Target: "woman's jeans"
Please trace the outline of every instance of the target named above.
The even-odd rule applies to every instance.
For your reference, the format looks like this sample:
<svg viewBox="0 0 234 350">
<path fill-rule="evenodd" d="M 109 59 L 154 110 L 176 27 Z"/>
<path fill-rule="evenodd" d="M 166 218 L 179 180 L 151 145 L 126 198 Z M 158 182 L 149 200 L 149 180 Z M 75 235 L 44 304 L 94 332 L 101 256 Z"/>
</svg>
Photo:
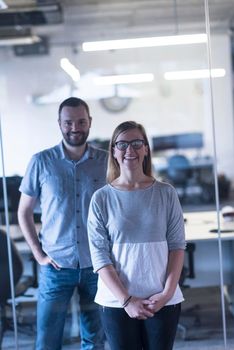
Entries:
<svg viewBox="0 0 234 350">
<path fill-rule="evenodd" d="M 104 333 L 101 326 L 100 315 L 98 309 L 98 305 L 94 303 L 94 298 L 96 294 L 97 286 L 97 275 L 93 273 L 93 268 L 79 269 L 66 269 L 56 270 L 50 265 L 40 266 L 39 292 L 37 310 L 37 331 L 36 350 L 60 350 L 62 347 L 63 332 L 68 306 L 74 290 L 77 286 L 79 296 L 80 312 L 81 350 L 104 350 Z"/>
<path fill-rule="evenodd" d="M 181 309 L 181 304 L 164 306 L 160 311 L 156 312 L 154 316 L 145 320 L 139 320 L 130 318 L 124 309 L 120 308 L 100 307 L 100 312 L 105 333 L 111 350 L 157 350 L 172 350 Z"/>
</svg>

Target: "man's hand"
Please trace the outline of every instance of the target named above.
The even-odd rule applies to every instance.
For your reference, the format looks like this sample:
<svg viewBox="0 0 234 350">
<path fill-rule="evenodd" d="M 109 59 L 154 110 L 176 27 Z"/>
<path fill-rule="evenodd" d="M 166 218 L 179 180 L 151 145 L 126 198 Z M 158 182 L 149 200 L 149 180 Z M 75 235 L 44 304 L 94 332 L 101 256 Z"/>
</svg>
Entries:
<svg viewBox="0 0 234 350">
<path fill-rule="evenodd" d="M 55 264 L 57 263 L 50 258 L 50 257 L 43 253 L 45 255 L 36 258 L 36 259 L 40 266 L 41 265 L 52 265 L 56 270 L 60 270 L 62 268 L 57 264 Z"/>
</svg>

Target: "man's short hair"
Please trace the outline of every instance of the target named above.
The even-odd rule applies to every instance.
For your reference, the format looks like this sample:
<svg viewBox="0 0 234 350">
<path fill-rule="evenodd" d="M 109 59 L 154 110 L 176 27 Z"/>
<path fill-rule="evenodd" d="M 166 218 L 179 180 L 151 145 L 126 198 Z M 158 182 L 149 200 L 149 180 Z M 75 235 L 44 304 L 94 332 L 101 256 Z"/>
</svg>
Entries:
<svg viewBox="0 0 234 350">
<path fill-rule="evenodd" d="M 72 97 L 65 99 L 60 105 L 58 111 L 58 115 L 60 119 L 62 108 L 66 106 L 71 107 L 76 107 L 83 106 L 86 110 L 88 114 L 89 117 L 90 115 L 90 113 L 88 104 L 83 100 L 79 98 L 73 97 Z"/>
</svg>

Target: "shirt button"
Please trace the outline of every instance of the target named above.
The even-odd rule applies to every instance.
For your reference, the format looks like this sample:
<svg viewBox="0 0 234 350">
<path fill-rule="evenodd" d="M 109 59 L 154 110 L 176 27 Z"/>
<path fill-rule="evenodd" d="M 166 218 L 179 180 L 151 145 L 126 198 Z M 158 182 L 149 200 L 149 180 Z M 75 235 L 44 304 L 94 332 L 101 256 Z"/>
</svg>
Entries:
<svg viewBox="0 0 234 350">
<path fill-rule="evenodd" d="M 76 194 L 77 197 L 81 196 L 79 195 L 81 194 Z"/>
<path fill-rule="evenodd" d="M 76 181 L 80 181 L 80 179 L 78 178 L 76 178 Z"/>
<path fill-rule="evenodd" d="M 81 242 L 77 241 L 77 245 L 78 244 Z"/>
<path fill-rule="evenodd" d="M 75 211 L 78 213 L 80 213 L 80 210 L 78 209 Z"/>
<path fill-rule="evenodd" d="M 77 226 L 78 230 L 80 227 L 78 224 Z"/>
</svg>

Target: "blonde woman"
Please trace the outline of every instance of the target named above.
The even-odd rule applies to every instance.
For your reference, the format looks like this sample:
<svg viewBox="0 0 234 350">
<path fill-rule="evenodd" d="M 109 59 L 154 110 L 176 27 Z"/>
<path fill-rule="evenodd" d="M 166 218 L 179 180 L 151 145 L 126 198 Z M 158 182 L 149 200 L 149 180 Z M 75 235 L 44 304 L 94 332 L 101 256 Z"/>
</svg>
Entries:
<svg viewBox="0 0 234 350">
<path fill-rule="evenodd" d="M 131 121 L 120 124 L 115 130 L 110 143 L 107 177 L 108 184 L 94 193 L 89 210 L 88 227 L 89 241 L 94 271 L 99 274 L 98 289 L 95 300 L 101 306 L 100 311 L 106 336 L 112 350 L 146 349 L 151 350 L 172 350 L 180 312 L 180 308 L 183 297 L 178 283 L 183 263 L 185 244 L 183 215 L 175 189 L 170 185 L 158 181 L 151 175 L 151 154 L 148 140 L 143 126 Z"/>
</svg>

